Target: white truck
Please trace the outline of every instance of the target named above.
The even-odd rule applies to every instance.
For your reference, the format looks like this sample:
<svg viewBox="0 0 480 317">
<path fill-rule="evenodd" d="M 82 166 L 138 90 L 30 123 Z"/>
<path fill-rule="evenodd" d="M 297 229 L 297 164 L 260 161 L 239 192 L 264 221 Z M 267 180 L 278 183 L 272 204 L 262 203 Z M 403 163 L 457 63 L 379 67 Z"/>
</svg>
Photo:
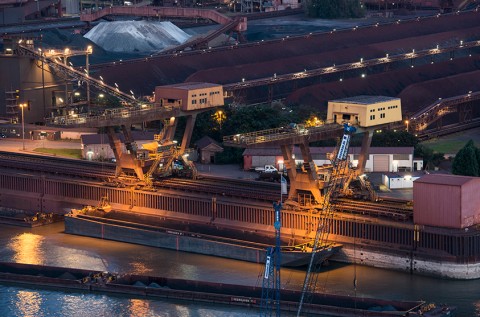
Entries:
<svg viewBox="0 0 480 317">
<path fill-rule="evenodd" d="M 261 173 L 276 173 L 278 172 L 277 168 L 276 168 L 272 165 L 266 165 L 263 167 L 256 167 L 255 170 L 256 172 Z"/>
</svg>

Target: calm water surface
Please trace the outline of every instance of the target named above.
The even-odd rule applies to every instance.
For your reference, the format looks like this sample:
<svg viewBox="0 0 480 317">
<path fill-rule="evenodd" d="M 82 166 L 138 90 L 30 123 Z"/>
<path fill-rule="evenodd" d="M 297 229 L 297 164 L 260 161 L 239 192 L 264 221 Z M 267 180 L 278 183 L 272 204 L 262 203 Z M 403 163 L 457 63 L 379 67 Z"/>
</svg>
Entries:
<svg viewBox="0 0 480 317">
<path fill-rule="evenodd" d="M 63 222 L 45 227 L 32 229 L 0 226 L 0 261 L 11 261 L 15 262 L 108 271 L 112 272 L 154 275 L 257 286 L 261 285 L 262 265 L 238 261 L 172 251 L 64 234 Z M 16 285 L 0 285 L 0 316 L 189 316 L 193 317 L 222 316 L 258 316 L 258 311 L 251 309 L 216 305 L 198 304 L 98 294 L 58 291 L 52 288 L 39 289 L 20 287 Z M 325 291 L 340 294 L 361 297 L 376 297 L 401 300 L 425 300 L 429 302 L 446 303 L 459 306 L 458 316 L 480 316 L 477 308 L 480 304 L 480 280 L 459 281 L 431 278 L 354 265 L 346 265 L 333 263 L 322 272 L 317 284 Z M 282 269 L 282 285 L 289 288 L 300 289 L 304 278 L 305 270 Z M 358 280 L 356 293 L 353 288 L 353 281 L 355 274 Z"/>
</svg>

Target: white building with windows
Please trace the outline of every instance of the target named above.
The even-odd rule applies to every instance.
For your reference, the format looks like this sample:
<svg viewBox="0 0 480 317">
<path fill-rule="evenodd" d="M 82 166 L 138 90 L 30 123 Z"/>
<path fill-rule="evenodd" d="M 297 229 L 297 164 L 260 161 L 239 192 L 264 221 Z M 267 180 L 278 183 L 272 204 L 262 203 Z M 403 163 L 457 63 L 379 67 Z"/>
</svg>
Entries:
<svg viewBox="0 0 480 317">
<path fill-rule="evenodd" d="M 108 136 L 105 134 L 85 134 L 80 137 L 81 142 L 82 158 L 91 161 L 104 161 L 111 160 L 115 157 L 113 151 L 110 146 Z M 143 144 L 147 143 L 151 143 L 154 139 L 154 132 L 131 131 L 132 137 L 138 149 L 143 149 Z M 127 150 L 124 144 L 124 137 L 122 133 L 119 133 L 118 136 L 122 143 L 122 152 L 127 153 Z"/>
<path fill-rule="evenodd" d="M 414 147 L 371 147 L 369 153 L 366 163 L 365 172 L 396 172 L 421 170 L 424 165 L 419 161 L 414 162 L 413 155 Z M 281 170 L 283 167 L 283 157 L 280 148 L 272 147 L 268 148 L 249 148 L 245 150 L 243 154 L 244 162 L 244 169 L 249 170 L 253 168 L 268 165 L 273 165 Z M 328 155 L 334 151 L 335 147 L 311 147 L 310 150 L 314 161 L 317 166 L 321 166 L 327 164 L 331 164 Z M 349 159 L 353 166 L 357 166 L 361 148 L 359 147 L 350 147 L 348 154 Z M 293 153 L 297 166 L 300 166 L 303 162 L 301 151 L 298 147 L 293 147 Z"/>
<path fill-rule="evenodd" d="M 372 127 L 393 122 L 402 121 L 401 104 L 400 98 L 384 96 L 375 96 L 361 95 L 359 96 L 350 97 L 329 101 L 328 104 L 327 121 L 342 124 L 346 122 L 349 122 L 356 126 L 363 127 Z"/>
</svg>

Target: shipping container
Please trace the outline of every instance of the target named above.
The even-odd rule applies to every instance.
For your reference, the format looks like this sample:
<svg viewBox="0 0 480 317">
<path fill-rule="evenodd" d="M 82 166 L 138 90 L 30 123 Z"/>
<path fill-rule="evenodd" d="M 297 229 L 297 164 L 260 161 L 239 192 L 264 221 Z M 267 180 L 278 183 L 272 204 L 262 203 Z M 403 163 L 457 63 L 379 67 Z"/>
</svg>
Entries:
<svg viewBox="0 0 480 317">
<path fill-rule="evenodd" d="M 465 228 L 480 223 L 480 178 L 475 177 L 441 174 L 428 174 L 414 181 L 413 191 L 414 205 L 414 220 L 415 224 L 441 227 L 456 228 Z"/>
</svg>

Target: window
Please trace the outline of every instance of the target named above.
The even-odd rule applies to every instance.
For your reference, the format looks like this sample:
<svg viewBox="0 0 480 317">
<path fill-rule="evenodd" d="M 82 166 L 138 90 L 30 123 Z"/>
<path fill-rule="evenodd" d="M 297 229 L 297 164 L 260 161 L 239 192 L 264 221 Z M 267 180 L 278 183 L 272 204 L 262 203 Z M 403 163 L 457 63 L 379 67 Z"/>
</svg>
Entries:
<svg viewBox="0 0 480 317">
<path fill-rule="evenodd" d="M 381 113 L 380 116 L 380 118 L 385 118 L 385 113 Z"/>
<path fill-rule="evenodd" d="M 193 104 L 197 104 L 197 100 L 196 99 L 192 100 L 191 104 L 192 103 Z"/>
<path fill-rule="evenodd" d="M 375 120 L 375 115 L 370 115 L 370 120 Z"/>
<path fill-rule="evenodd" d="M 409 160 L 409 154 L 393 154 L 393 160 Z"/>
</svg>

